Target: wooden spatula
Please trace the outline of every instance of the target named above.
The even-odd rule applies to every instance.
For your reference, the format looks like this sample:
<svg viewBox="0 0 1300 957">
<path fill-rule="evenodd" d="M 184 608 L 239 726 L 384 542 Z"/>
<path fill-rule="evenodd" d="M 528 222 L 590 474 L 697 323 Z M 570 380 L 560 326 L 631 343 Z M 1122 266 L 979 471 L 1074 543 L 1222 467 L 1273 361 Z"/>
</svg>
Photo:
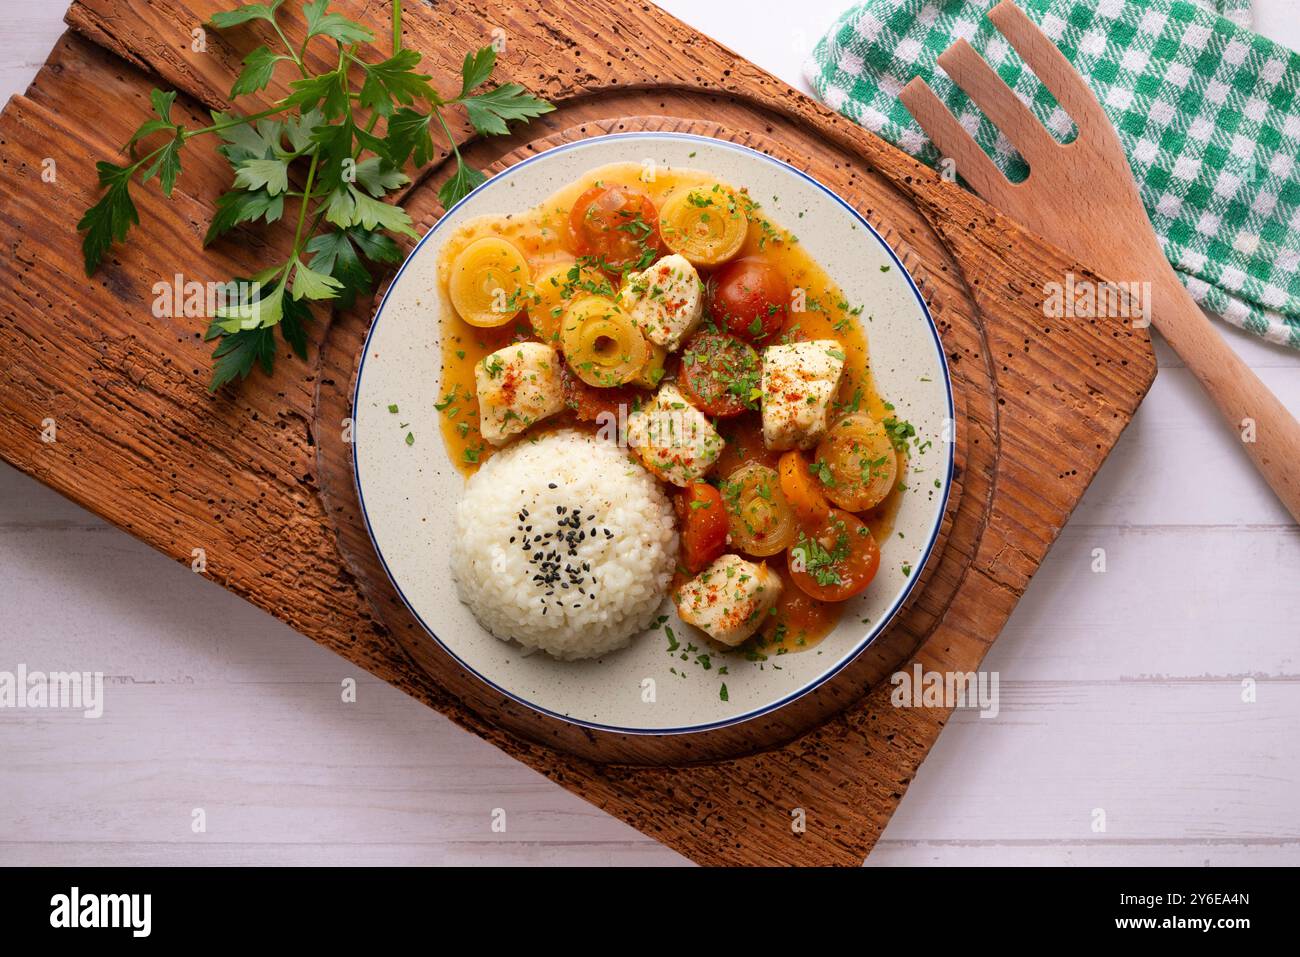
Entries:
<svg viewBox="0 0 1300 957">
<path fill-rule="evenodd" d="M 901 100 L 944 155 L 955 161 L 957 171 L 979 194 L 1017 221 L 1062 248 L 1112 283 L 1150 283 L 1149 318 L 1213 398 L 1227 423 L 1238 433 L 1254 463 L 1294 518 L 1300 521 L 1300 424 L 1216 332 L 1175 274 L 1159 247 L 1117 134 L 1091 90 L 1051 40 L 1011 0 L 1001 0 L 987 15 L 1078 126 L 1078 138 L 1063 146 L 1037 121 L 1029 109 L 964 39 L 940 54 L 937 62 L 1017 148 L 1030 168 L 1027 180 L 1011 184 L 922 79 L 914 78 L 901 92 Z"/>
</svg>

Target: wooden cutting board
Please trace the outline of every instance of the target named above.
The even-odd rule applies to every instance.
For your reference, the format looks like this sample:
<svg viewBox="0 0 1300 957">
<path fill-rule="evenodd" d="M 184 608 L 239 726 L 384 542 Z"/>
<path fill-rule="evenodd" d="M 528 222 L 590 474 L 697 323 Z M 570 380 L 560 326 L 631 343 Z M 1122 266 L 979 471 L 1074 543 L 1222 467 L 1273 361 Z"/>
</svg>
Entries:
<svg viewBox="0 0 1300 957">
<path fill-rule="evenodd" d="M 95 195 L 93 161 L 110 157 L 148 113 L 148 90 L 155 85 L 182 90 L 176 109 L 198 125 L 204 107 L 221 107 L 242 55 L 263 40 L 255 28 L 207 35 L 205 52 L 193 51 L 193 30 L 228 3 L 205 0 L 80 0 L 68 12 L 70 26 L 29 90 L 0 115 L 0 231 L 7 253 L 0 302 L 0 456 L 188 566 L 202 548 L 205 574 L 646 833 L 702 863 L 861 863 L 947 720 L 946 709 L 893 708 L 885 675 L 910 660 L 937 671 L 974 670 L 1155 375 L 1150 341 L 1119 320 L 1047 320 L 1041 307 L 1046 284 L 1092 274 L 954 185 L 653 7 L 623 0 L 406 4 L 404 44 L 422 51 L 437 86 L 449 91 L 465 50 L 505 38 L 495 80 L 518 80 L 560 108 L 513 136 L 469 144 L 470 161 L 496 169 L 554 143 L 617 129 L 683 128 L 747 142 L 808 169 L 862 211 L 906 256 L 937 313 L 958 392 L 958 490 L 923 590 L 886 636 L 825 691 L 765 720 L 713 738 L 630 740 L 575 731 L 510 707 L 457 668 L 403 616 L 356 522 L 341 427 L 366 309 L 315 324 L 309 361 L 282 360 L 275 379 L 255 376 L 240 390 L 209 398 L 203 320 L 154 316 L 152 286 L 177 274 L 201 282 L 245 274 L 291 240 L 287 229 L 252 232 L 204 251 L 200 242 L 229 172 L 210 150 L 193 150 L 171 203 L 150 188 L 137 193 L 143 228 L 90 280 L 83 279 L 75 222 Z M 410 186 L 406 205 L 425 227 L 441 214 L 431 187 L 448 172 L 439 160 Z M 335 6 L 387 36 L 388 3 L 339 0 Z M 41 438 L 51 419 L 58 441 Z M 801 808 L 807 829 L 791 828 Z"/>
</svg>

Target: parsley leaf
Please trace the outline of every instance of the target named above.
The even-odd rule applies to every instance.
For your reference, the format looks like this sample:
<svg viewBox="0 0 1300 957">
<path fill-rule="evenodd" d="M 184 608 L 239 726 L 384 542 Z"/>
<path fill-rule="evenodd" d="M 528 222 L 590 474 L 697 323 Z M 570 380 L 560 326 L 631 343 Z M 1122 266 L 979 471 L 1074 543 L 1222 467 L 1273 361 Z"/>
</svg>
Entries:
<svg viewBox="0 0 1300 957">
<path fill-rule="evenodd" d="M 291 94 L 282 101 L 286 106 L 299 106 L 305 109 L 312 109 L 319 105 L 325 118 L 334 119 L 341 117 L 347 112 L 349 101 L 349 92 L 346 75 L 342 68 L 316 76 L 295 80 L 290 84 Z"/>
<path fill-rule="evenodd" d="M 279 326 L 283 337 L 297 356 L 305 360 L 307 356 L 307 342 L 305 325 L 312 320 L 312 313 L 306 302 L 285 297 L 282 317 Z"/>
<path fill-rule="evenodd" d="M 508 132 L 507 121 L 529 119 L 553 111 L 554 106 L 529 94 L 517 83 L 508 83 L 484 93 L 463 99 L 470 121 L 476 131 L 486 135 L 502 135 Z"/>
<path fill-rule="evenodd" d="M 138 128 L 129 141 L 127 145 L 132 157 L 135 158 L 135 147 L 138 142 L 151 134 L 165 130 L 175 132 L 181 128 L 171 120 L 171 108 L 178 94 L 174 91 L 165 93 L 155 88 L 150 93 L 151 103 L 158 118 L 146 121 Z"/>
<path fill-rule="evenodd" d="M 358 228 L 352 228 L 347 231 L 349 237 L 369 260 L 378 263 L 398 263 L 404 258 L 399 246 L 389 237 L 379 232 L 365 230 Z"/>
<path fill-rule="evenodd" d="M 234 181 L 235 185 L 254 190 L 265 188 L 269 195 L 274 196 L 286 191 L 288 187 L 288 164 L 280 159 L 249 159 L 238 166 Z"/>
<path fill-rule="evenodd" d="M 496 50 L 490 45 L 466 54 L 462 67 L 462 87 L 459 98 L 465 98 L 471 91 L 484 83 L 489 77 L 495 65 L 497 57 Z"/>
<path fill-rule="evenodd" d="M 381 198 L 388 192 L 399 188 L 409 183 L 410 179 L 384 157 L 370 157 L 355 166 L 355 180 L 375 198 Z"/>
<path fill-rule="evenodd" d="M 274 22 L 274 16 L 279 7 L 283 4 L 284 0 L 273 0 L 268 4 L 252 3 L 243 5 L 231 11 L 225 11 L 214 13 L 208 24 L 218 29 L 226 29 L 256 20 L 264 20 Z"/>
<path fill-rule="evenodd" d="M 216 150 L 234 166 L 248 159 L 263 159 L 276 157 L 281 151 L 280 144 L 285 128 L 283 123 L 264 118 L 255 124 L 241 124 L 222 128 L 218 135 L 224 141 Z M 214 111 L 212 115 L 215 125 L 220 127 L 235 120 L 234 116 Z"/>
<path fill-rule="evenodd" d="M 413 71 L 423 56 L 417 51 L 408 48 L 399 51 L 387 60 L 377 64 L 362 64 L 365 77 L 359 96 L 359 104 L 362 108 L 371 109 L 386 117 L 392 114 L 395 103 L 409 106 L 418 98 L 438 103 L 437 95 L 428 82 L 433 77 Z"/>
<path fill-rule="evenodd" d="M 444 210 L 448 210 L 471 192 L 478 186 L 487 181 L 486 175 L 462 162 L 458 166 L 456 172 L 438 189 L 438 196 Z"/>
<path fill-rule="evenodd" d="M 346 309 L 354 302 L 357 294 L 371 291 L 372 278 L 349 238 L 346 230 L 337 230 L 316 236 L 307 244 L 306 251 L 314 255 L 309 264 L 314 271 L 332 276 L 340 285 L 339 305 Z"/>
<path fill-rule="evenodd" d="M 307 39 L 322 35 L 332 38 L 341 44 L 364 43 L 375 40 L 371 31 L 338 13 L 326 13 L 330 0 L 314 0 L 303 6 L 302 10 L 307 19 Z"/>
<path fill-rule="evenodd" d="M 100 185 L 109 187 L 101 200 L 88 209 L 78 224 L 77 229 L 87 231 L 83 241 L 83 254 L 86 276 L 93 275 L 112 243 L 124 240 L 131 226 L 139 223 L 138 213 L 129 194 L 129 183 L 134 167 L 122 167 L 100 160 L 96 165 Z"/>
<path fill-rule="evenodd" d="M 355 213 L 351 225 L 362 225 L 368 231 L 380 227 L 392 232 L 406 235 L 418 239 L 418 235 L 413 229 L 408 215 L 401 207 L 388 204 L 373 198 L 351 187 L 350 192 L 355 205 Z"/>
<path fill-rule="evenodd" d="M 260 293 L 256 299 L 238 299 L 224 303 L 216 312 L 215 317 L 209 329 L 210 334 L 214 328 L 228 334 L 258 328 L 268 328 L 280 322 L 284 314 L 285 285 L 282 280 L 270 288 L 243 280 L 240 288 L 247 288 L 250 284 Z"/>
<path fill-rule="evenodd" d="M 260 45 L 243 59 L 244 67 L 231 89 L 230 95 L 232 99 L 238 96 L 256 92 L 266 88 L 269 84 L 277 63 L 291 58 L 273 53 L 266 45 Z"/>
<path fill-rule="evenodd" d="M 140 181 L 143 185 L 155 176 L 159 176 L 161 188 L 167 197 L 172 195 L 175 182 L 181 172 L 180 153 L 185 141 L 178 126 L 176 136 L 164 146 L 155 161 L 142 173 Z"/>
<path fill-rule="evenodd" d="M 426 166 L 434 155 L 434 146 L 430 132 L 431 117 L 409 108 L 401 108 L 388 117 L 386 143 L 390 160 L 396 164 L 401 164 L 414 154 L 413 161 L 417 167 Z"/>
<path fill-rule="evenodd" d="M 353 194 L 353 190 L 345 184 L 339 184 L 329 196 L 325 212 L 325 220 L 337 226 L 346 227 L 354 224 L 356 212 L 356 204 Z"/>
<path fill-rule="evenodd" d="M 241 190 L 229 191 L 217 199 L 217 209 L 203 241 L 204 246 L 209 245 L 220 236 L 241 223 L 261 219 L 269 223 L 279 220 L 283 216 L 284 194 L 273 196 L 265 189 L 251 191 Z"/>
<path fill-rule="evenodd" d="M 258 328 L 229 334 L 213 333 L 214 324 L 205 338 L 210 340 L 220 334 L 221 338 L 213 353 L 214 365 L 208 392 L 213 393 L 236 378 L 243 380 L 250 374 L 255 363 L 259 363 L 268 376 L 272 372 L 276 348 L 274 330 L 270 328 Z"/>
<path fill-rule="evenodd" d="M 313 270 L 330 275 L 341 284 L 337 305 L 341 308 L 350 308 L 357 296 L 371 292 L 373 280 L 370 272 L 362 261 L 358 252 L 373 262 L 393 262 L 401 260 L 401 250 L 390 238 L 381 233 L 368 231 L 356 226 L 317 235 L 307 244 L 306 251 L 314 255 L 309 264 Z"/>
<path fill-rule="evenodd" d="M 291 293 L 294 299 L 307 299 L 316 300 L 336 298 L 338 291 L 343 288 L 343 284 L 331 276 L 314 270 L 297 259 Z"/>
</svg>

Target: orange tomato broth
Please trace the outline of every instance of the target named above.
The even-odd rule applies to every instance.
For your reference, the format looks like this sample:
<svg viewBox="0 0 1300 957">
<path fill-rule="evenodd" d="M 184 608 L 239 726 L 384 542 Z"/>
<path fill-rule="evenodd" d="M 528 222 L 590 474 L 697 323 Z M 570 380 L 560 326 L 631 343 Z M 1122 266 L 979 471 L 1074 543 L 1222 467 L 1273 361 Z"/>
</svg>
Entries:
<svg viewBox="0 0 1300 957">
<path fill-rule="evenodd" d="M 574 201 L 596 183 L 625 185 L 649 195 L 657 209 L 672 190 L 714 185 L 719 180 L 703 170 L 658 167 L 652 180 L 643 181 L 644 167 L 635 163 L 617 163 L 593 169 L 534 208 L 519 214 L 479 217 L 460 226 L 441 250 L 437 268 L 443 309 L 441 320 L 441 394 L 438 406 L 441 434 L 451 462 L 468 478 L 495 450 L 481 439 L 474 370 L 477 363 L 496 350 L 521 340 L 540 341 L 523 311 L 498 328 L 473 327 L 454 313 L 448 293 L 451 265 L 462 250 L 475 240 L 492 235 L 509 241 L 521 251 L 534 278 L 554 264 L 575 259 L 567 220 Z M 804 289 L 806 310 L 791 313 L 781 334 L 800 339 L 835 339 L 846 356 L 844 372 L 836 401 L 842 408 L 857 399 L 858 407 L 879 421 L 889 415 L 889 407 L 878 393 L 869 368 L 869 352 L 858 310 L 846 301 L 840 289 L 788 231 L 767 216 L 757 197 L 749 197 L 749 231 L 737 258 L 753 257 L 776 265 L 792 289 Z M 844 604 L 814 601 L 793 585 L 780 554 L 771 562 L 785 584 L 773 618 L 742 648 L 755 658 L 809 649 L 835 628 Z M 878 507 L 860 516 L 880 542 L 890 534 L 901 496 L 908 456 L 899 453 L 899 484 Z M 757 412 L 719 422 L 722 437 L 745 434 L 744 457 L 770 464 L 759 439 L 756 446 Z M 596 431 L 596 423 L 578 421 L 566 411 L 527 431 L 524 437 L 566 426 Z M 737 461 L 725 449 L 719 462 Z M 698 267 L 702 280 L 712 270 Z M 673 589 L 686 579 L 679 575 Z"/>
</svg>

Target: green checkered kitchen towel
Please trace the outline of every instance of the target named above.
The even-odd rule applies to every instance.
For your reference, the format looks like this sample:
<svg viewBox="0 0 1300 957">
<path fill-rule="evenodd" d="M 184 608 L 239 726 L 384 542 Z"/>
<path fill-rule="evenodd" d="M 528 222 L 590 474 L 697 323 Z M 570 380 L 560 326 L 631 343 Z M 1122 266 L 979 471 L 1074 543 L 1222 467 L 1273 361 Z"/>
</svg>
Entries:
<svg viewBox="0 0 1300 957">
<path fill-rule="evenodd" d="M 1167 256 L 1197 301 L 1228 321 L 1275 342 L 1300 347 L 1300 56 L 1246 29 L 1250 0 L 1155 0 L 1020 0 L 1020 4 L 1084 75 L 1118 129 L 1145 204 Z M 815 91 L 829 106 L 933 166 L 941 157 L 897 98 L 900 90 L 913 76 L 922 76 L 1013 181 L 1023 179 L 1028 170 L 1009 142 L 936 66 L 936 57 L 960 36 L 968 39 L 1057 137 L 1069 137 L 1073 124 L 984 15 L 994 0 L 868 0 L 845 13 L 815 49 L 804 70 Z"/>
</svg>

